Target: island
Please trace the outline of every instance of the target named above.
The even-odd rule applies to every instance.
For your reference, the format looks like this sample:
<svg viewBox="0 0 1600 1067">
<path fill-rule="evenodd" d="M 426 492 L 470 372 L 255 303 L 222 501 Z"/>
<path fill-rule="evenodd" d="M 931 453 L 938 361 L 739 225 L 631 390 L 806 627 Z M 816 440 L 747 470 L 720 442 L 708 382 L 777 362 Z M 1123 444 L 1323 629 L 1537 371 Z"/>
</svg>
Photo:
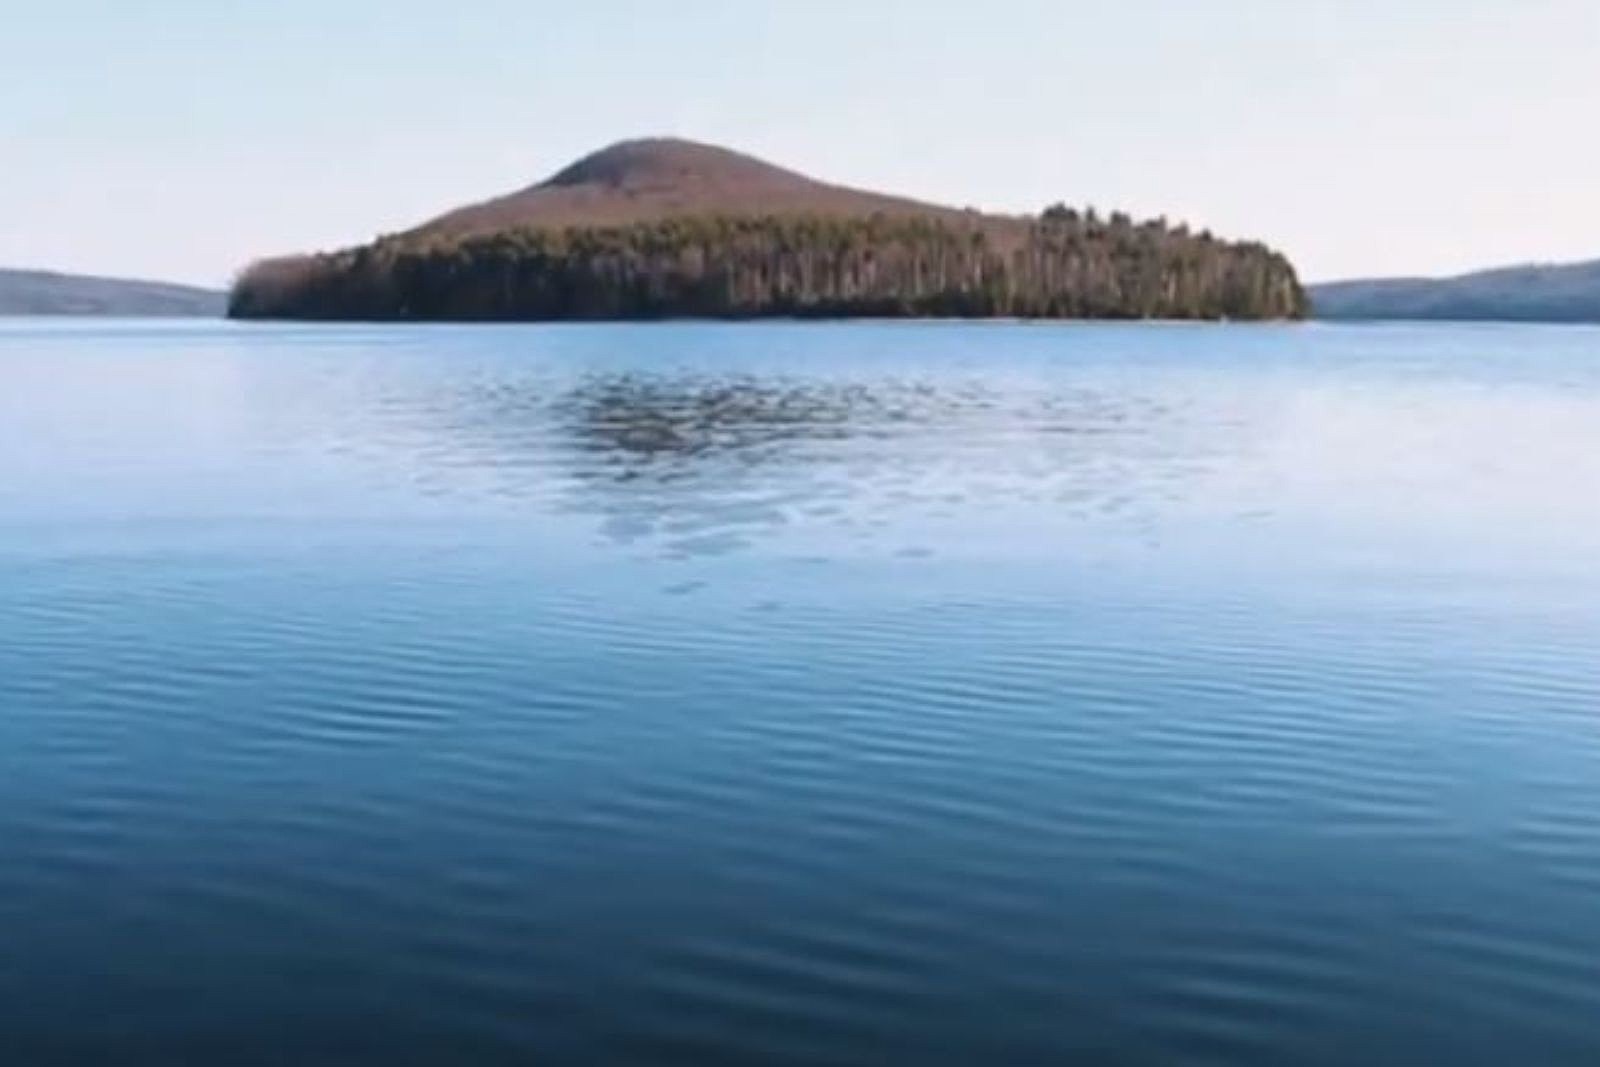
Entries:
<svg viewBox="0 0 1600 1067">
<path fill-rule="evenodd" d="M 521 191 L 449 212 L 413 229 L 351 249 L 263 261 L 244 270 L 233 287 L 227 312 L 234 318 L 389 321 L 532 321 L 787 317 L 998 317 L 1120 319 L 1298 319 L 1309 307 L 1294 268 L 1284 256 L 1259 243 L 1229 241 L 1162 220 L 1143 221 L 1057 205 L 1031 217 L 989 214 L 828 184 L 728 149 L 681 139 L 625 141 L 602 150 Z"/>
</svg>

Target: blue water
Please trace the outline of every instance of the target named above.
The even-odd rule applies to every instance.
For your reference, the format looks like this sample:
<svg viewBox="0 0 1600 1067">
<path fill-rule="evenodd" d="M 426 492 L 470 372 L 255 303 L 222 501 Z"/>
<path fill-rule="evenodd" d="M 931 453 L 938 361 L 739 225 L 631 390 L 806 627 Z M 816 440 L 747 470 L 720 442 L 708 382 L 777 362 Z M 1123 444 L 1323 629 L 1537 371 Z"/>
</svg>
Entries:
<svg viewBox="0 0 1600 1067">
<path fill-rule="evenodd" d="M 362 328 L 11 321 L 0 324 L 0 1050 L 14 1064 L 885 1063 L 1586 1064 L 1600 1059 L 1600 329 L 1517 327 L 1216 327 L 957 324 Z"/>
</svg>

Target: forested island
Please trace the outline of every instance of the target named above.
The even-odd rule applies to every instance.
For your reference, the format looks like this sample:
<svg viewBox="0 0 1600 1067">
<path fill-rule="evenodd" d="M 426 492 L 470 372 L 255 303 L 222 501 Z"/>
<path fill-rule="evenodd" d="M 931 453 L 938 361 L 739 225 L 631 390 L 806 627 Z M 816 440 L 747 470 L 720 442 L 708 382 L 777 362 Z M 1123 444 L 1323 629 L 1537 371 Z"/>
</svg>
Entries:
<svg viewBox="0 0 1600 1067">
<path fill-rule="evenodd" d="M 264 261 L 245 270 L 232 290 L 228 313 L 237 318 L 511 321 L 790 317 L 1001 317 L 1125 319 L 1295 319 L 1307 313 L 1307 298 L 1288 259 L 1259 243 L 1227 241 L 1174 224 L 1056 206 L 1030 217 L 982 214 L 826 184 L 728 150 L 673 139 L 626 142 L 598 152 L 529 189 L 449 213 L 420 227 L 342 251 Z"/>
</svg>

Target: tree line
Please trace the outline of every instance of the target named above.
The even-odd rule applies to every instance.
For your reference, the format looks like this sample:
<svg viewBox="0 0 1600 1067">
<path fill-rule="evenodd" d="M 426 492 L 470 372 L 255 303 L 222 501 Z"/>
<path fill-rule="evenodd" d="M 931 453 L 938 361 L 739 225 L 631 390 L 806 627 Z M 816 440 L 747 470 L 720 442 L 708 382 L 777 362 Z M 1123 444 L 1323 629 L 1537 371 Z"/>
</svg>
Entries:
<svg viewBox="0 0 1600 1067">
<path fill-rule="evenodd" d="M 1306 296 L 1288 259 L 1260 244 L 1224 241 L 1158 220 L 1139 223 L 1120 213 L 1104 218 L 1058 205 L 1031 219 L 1003 219 L 979 215 L 827 217 L 821 216 L 680 217 L 626 225 L 529 228 L 473 236 L 399 235 L 346 251 L 262 262 L 243 272 L 230 293 L 230 315 L 241 318 L 392 320 L 598 320 L 685 317 L 997 317 L 1127 319 L 1286 319 L 1305 315 Z"/>
</svg>

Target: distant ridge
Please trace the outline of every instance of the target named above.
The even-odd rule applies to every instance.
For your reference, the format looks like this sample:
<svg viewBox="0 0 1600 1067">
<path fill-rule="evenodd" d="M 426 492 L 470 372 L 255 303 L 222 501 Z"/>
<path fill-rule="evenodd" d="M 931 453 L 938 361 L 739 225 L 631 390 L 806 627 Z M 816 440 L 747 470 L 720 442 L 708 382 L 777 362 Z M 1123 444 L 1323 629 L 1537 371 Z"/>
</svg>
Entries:
<svg viewBox="0 0 1600 1067">
<path fill-rule="evenodd" d="M 217 317 L 224 313 L 226 301 L 225 293 L 194 287 L 141 280 L 69 274 L 47 271 L 0 268 L 0 315 L 172 316 L 183 317 Z"/>
<path fill-rule="evenodd" d="M 1311 286 L 1309 292 L 1315 317 L 1327 319 L 1400 319 L 1544 322 L 1600 322 L 1600 259 L 1570 264 L 1528 265 L 1492 269 L 1445 278 L 1398 278 L 1340 281 Z"/>
<path fill-rule="evenodd" d="M 613 143 L 516 192 L 451 210 L 412 229 L 342 251 L 263 261 L 243 271 L 230 296 L 229 315 L 242 318 L 398 320 L 587 320 L 686 317 L 956 317 L 1293 319 L 1305 313 L 1305 295 L 1288 260 L 1257 242 L 1229 242 L 1176 225 L 1054 206 L 1034 217 L 985 214 L 827 183 L 730 149 L 676 138 L 649 138 Z"/>
</svg>

